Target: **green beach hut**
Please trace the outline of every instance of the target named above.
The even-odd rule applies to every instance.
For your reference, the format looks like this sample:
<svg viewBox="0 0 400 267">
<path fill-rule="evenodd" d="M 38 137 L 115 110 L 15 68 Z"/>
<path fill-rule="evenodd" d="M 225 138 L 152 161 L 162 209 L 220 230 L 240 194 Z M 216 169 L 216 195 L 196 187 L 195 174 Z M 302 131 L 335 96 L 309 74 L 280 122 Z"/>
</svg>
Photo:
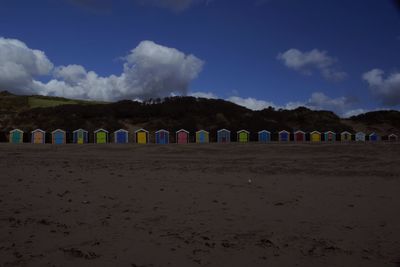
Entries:
<svg viewBox="0 0 400 267">
<path fill-rule="evenodd" d="M 109 132 L 107 130 L 103 129 L 99 129 L 94 132 L 94 143 L 99 144 L 104 144 L 108 143 L 108 136 Z"/>
</svg>

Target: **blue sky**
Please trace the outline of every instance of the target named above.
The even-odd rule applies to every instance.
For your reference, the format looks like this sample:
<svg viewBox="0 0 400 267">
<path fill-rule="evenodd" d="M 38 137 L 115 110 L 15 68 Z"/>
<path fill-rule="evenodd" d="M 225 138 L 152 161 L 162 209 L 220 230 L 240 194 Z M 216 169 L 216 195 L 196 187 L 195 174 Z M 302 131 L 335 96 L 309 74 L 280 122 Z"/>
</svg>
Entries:
<svg viewBox="0 0 400 267">
<path fill-rule="evenodd" d="M 184 94 L 224 98 L 256 110 L 271 105 L 280 108 L 292 108 L 302 104 L 314 109 L 330 109 L 343 116 L 381 108 L 400 109 L 400 13 L 391 0 L 224 0 L 122 0 L 118 1 L 102 0 L 0 0 L 0 88 L 19 93 L 35 93 L 80 98 L 115 100 L 126 98 L 139 99 L 176 94 Z M 41 51 L 44 55 L 37 57 L 38 53 L 32 51 Z"/>
</svg>

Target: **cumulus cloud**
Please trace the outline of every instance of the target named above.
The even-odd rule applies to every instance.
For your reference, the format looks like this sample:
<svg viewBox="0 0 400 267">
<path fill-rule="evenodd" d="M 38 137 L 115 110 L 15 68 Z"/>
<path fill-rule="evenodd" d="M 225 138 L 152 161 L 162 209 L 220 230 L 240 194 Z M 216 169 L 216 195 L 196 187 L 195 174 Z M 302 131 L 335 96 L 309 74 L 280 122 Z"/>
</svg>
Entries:
<svg viewBox="0 0 400 267">
<path fill-rule="evenodd" d="M 245 98 L 240 97 L 236 96 L 232 96 L 228 98 L 227 99 L 227 100 L 241 106 L 243 106 L 249 109 L 254 110 L 261 110 L 270 107 L 275 107 L 275 105 L 271 102 L 256 99 L 251 97 Z"/>
<path fill-rule="evenodd" d="M 329 110 L 339 114 L 343 114 L 357 102 L 356 98 L 351 97 L 347 97 L 341 96 L 343 97 L 332 98 L 328 96 L 321 92 L 314 92 L 309 99 L 305 106 L 311 109 L 318 110 Z"/>
<path fill-rule="evenodd" d="M 386 77 L 384 75 L 384 71 L 380 69 L 373 69 L 361 75 L 363 79 L 369 84 L 370 89 L 376 98 L 377 98 L 381 101 L 383 105 L 388 106 L 393 106 L 400 105 L 400 72 L 396 72 L 392 73 Z"/>
<path fill-rule="evenodd" d="M 87 71 L 83 66 L 77 65 L 60 66 L 53 69 L 53 65 L 42 51 L 30 49 L 25 44 L 17 40 L 0 38 L 0 88 L 11 92 L 57 96 L 82 99 L 90 99 L 110 101 L 124 99 L 144 99 L 169 96 L 173 93 L 186 96 L 191 81 L 197 78 L 203 67 L 204 62 L 193 55 L 187 55 L 176 49 L 163 46 L 150 41 L 143 41 L 124 58 L 123 71 L 120 75 L 111 75 L 103 78 L 93 71 Z M 49 74 L 51 71 L 54 78 L 47 82 L 43 82 L 35 79 L 39 76 Z"/>
<path fill-rule="evenodd" d="M 14 89 L 13 91 L 17 93 L 30 93 L 30 85 L 32 84 L 34 76 L 46 75 L 53 69 L 53 65 L 43 51 L 31 49 L 24 43 L 15 39 L 7 39 L 0 36 L 0 90 L 9 90 Z"/>
<path fill-rule="evenodd" d="M 362 113 L 363 110 L 359 109 L 352 109 L 357 100 L 351 97 L 344 97 L 332 98 L 328 96 L 321 92 L 314 92 L 307 101 L 292 101 L 282 105 L 278 105 L 272 102 L 258 99 L 250 97 L 246 98 L 235 96 L 228 97 L 226 100 L 245 107 L 254 110 L 261 110 L 270 107 L 277 109 L 286 109 L 290 110 L 295 109 L 299 107 L 305 107 L 314 110 L 327 110 L 332 111 L 341 116 L 346 117 Z"/>
<path fill-rule="evenodd" d="M 278 54 L 277 58 L 286 66 L 301 73 L 305 75 L 312 75 L 315 70 L 319 71 L 324 78 L 328 80 L 335 81 L 340 81 L 346 78 L 348 76 L 345 72 L 337 70 L 334 66 L 338 60 L 329 56 L 326 51 L 321 51 L 317 49 L 312 50 L 307 52 L 303 52 L 297 49 L 292 48 L 283 53 Z"/>
<path fill-rule="evenodd" d="M 188 95 L 193 97 L 202 98 L 213 99 L 217 99 L 218 97 L 217 95 L 211 92 L 191 92 L 193 93 L 189 93 Z"/>
</svg>

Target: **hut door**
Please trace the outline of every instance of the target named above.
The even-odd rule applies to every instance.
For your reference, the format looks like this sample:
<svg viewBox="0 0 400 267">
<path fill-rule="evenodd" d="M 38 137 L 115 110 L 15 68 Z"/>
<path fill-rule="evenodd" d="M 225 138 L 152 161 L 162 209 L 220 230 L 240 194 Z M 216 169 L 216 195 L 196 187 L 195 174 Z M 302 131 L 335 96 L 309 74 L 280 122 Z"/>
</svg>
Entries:
<svg viewBox="0 0 400 267">
<path fill-rule="evenodd" d="M 165 132 L 161 131 L 159 134 L 159 140 L 160 138 L 159 142 L 162 144 L 166 144 L 165 139 Z"/>
<path fill-rule="evenodd" d="M 239 133 L 239 141 L 242 142 L 247 142 L 247 134 L 243 132 L 241 133 Z"/>
<path fill-rule="evenodd" d="M 20 140 L 23 139 L 19 136 L 21 136 L 21 133 L 19 132 L 14 132 L 13 134 L 12 132 L 12 136 L 11 140 L 12 138 L 12 143 L 17 144 L 15 143 L 20 143 Z"/>
<path fill-rule="evenodd" d="M 104 132 L 99 132 L 95 135 L 97 135 L 97 143 L 99 144 L 103 144 L 107 142 L 106 137 L 106 133 Z"/>
<path fill-rule="evenodd" d="M 199 135 L 199 139 L 200 143 L 205 143 L 205 133 L 204 132 L 200 132 Z"/>
<path fill-rule="evenodd" d="M 181 144 L 187 143 L 187 134 L 184 132 L 179 132 L 178 135 L 178 143 Z"/>
<path fill-rule="evenodd" d="M 137 143 L 141 144 L 145 144 L 147 143 L 146 140 L 147 142 L 146 137 L 146 133 L 144 132 L 138 132 L 137 135 Z"/>
<path fill-rule="evenodd" d="M 55 144 L 63 144 L 64 142 L 64 134 L 61 132 L 56 132 L 54 135 L 54 140 Z"/>
<path fill-rule="evenodd" d="M 84 133 L 82 131 L 78 131 L 77 134 L 77 143 L 79 144 L 83 144 L 84 142 Z"/>
<path fill-rule="evenodd" d="M 124 132 L 117 132 L 117 143 L 126 143 L 126 137 Z"/>
<path fill-rule="evenodd" d="M 34 143 L 36 144 L 40 144 L 44 143 L 44 134 L 40 133 L 42 132 L 37 132 L 35 133 L 34 134 Z"/>
</svg>

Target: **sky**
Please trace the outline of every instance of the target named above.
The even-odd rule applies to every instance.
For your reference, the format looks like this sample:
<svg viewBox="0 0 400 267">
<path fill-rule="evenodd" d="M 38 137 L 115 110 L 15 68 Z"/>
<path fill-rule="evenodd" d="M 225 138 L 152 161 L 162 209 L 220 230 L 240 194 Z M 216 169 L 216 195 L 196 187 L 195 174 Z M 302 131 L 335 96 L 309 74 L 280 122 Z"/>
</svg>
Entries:
<svg viewBox="0 0 400 267">
<path fill-rule="evenodd" d="M 393 0 L 146 0 L 0 0 L 0 90 L 6 90 L 18 94 L 37 94 L 82 99 L 113 101 L 125 99 L 140 100 L 178 95 L 225 99 L 254 110 L 259 110 L 268 107 L 292 109 L 302 105 L 315 110 L 330 110 L 343 117 L 380 109 L 400 110 L 400 11 Z"/>
</svg>

